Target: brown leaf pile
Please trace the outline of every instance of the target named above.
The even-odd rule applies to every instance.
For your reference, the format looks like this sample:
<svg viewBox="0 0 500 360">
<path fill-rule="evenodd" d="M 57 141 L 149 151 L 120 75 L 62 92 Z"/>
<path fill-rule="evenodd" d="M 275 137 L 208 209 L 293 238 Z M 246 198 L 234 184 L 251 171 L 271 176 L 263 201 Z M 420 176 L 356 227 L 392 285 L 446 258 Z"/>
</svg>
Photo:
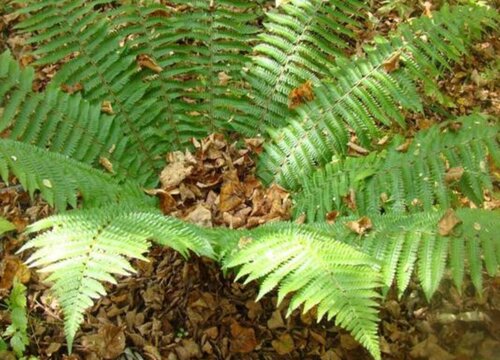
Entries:
<svg viewBox="0 0 500 360">
<path fill-rule="evenodd" d="M 255 163 L 252 155 L 256 155 L 261 151 L 262 139 L 245 139 L 243 148 L 238 147 L 236 143 L 229 144 L 222 134 L 213 134 L 199 142 L 194 139 L 193 144 L 195 149 L 195 153 L 175 151 L 167 155 L 167 164 L 160 175 L 161 189 L 147 190 L 148 194 L 159 196 L 162 210 L 166 215 L 172 215 L 198 225 L 209 227 L 216 226 L 226 226 L 232 228 L 251 228 L 267 222 L 285 220 L 290 218 L 291 201 L 289 197 L 289 193 L 277 185 L 273 185 L 266 189 L 255 175 Z"/>
</svg>

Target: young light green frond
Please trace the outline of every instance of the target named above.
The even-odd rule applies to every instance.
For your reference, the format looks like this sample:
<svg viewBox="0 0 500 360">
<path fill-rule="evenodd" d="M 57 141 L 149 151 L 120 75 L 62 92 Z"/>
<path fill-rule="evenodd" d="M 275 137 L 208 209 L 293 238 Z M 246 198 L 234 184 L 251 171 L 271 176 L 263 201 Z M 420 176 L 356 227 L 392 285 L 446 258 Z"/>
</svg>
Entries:
<svg viewBox="0 0 500 360">
<path fill-rule="evenodd" d="M 252 120 L 237 118 L 234 125 L 238 131 L 246 133 L 262 132 L 263 127 L 268 126 L 277 127 L 287 125 L 292 112 L 289 108 L 289 94 L 296 88 L 308 81 L 316 83 L 326 76 L 334 66 L 332 60 L 340 56 L 345 56 L 344 51 L 350 47 L 349 43 L 356 35 L 355 30 L 362 27 L 360 14 L 364 7 L 363 2 L 356 0 L 343 1 L 335 0 L 293 0 L 268 13 L 264 24 L 266 31 L 259 35 L 260 42 L 255 46 L 253 59 L 249 66 L 247 80 L 252 88 L 251 94 L 254 105 L 250 107 Z"/>
<path fill-rule="evenodd" d="M 357 340 L 366 347 L 375 358 L 380 359 L 380 350 L 377 335 L 377 303 L 375 299 L 379 297 L 376 289 L 379 285 L 378 263 L 369 256 L 350 246 L 339 241 L 335 233 L 326 236 L 305 227 L 287 224 L 280 224 L 242 233 L 246 235 L 244 242 L 239 244 L 237 249 L 227 254 L 224 263 L 226 268 L 239 267 L 237 278 L 246 277 L 246 282 L 256 279 L 262 280 L 259 298 L 274 288 L 278 288 L 278 302 L 282 301 L 286 295 L 293 293 L 288 310 L 288 314 L 302 305 L 304 313 L 317 305 L 319 318 L 325 316 L 329 319 L 335 318 L 338 325 L 350 331 Z"/>
<path fill-rule="evenodd" d="M 401 213 L 432 210 L 436 205 L 444 209 L 457 204 L 457 189 L 477 205 L 482 204 L 484 190 L 493 188 L 489 173 L 488 156 L 495 158 L 499 156 L 500 150 L 495 139 L 499 130 L 498 126 L 489 124 L 487 120 L 478 114 L 457 119 L 453 124 L 462 128 L 457 131 L 453 131 L 442 125 L 417 133 L 406 152 L 397 151 L 400 142 L 396 142 L 386 150 L 374 152 L 364 157 L 350 157 L 327 164 L 324 168 L 315 171 L 302 181 L 302 187 L 295 197 L 295 217 L 305 213 L 308 222 L 325 221 L 328 213 L 334 210 L 344 214 L 368 215 L 382 213 Z"/>
<path fill-rule="evenodd" d="M 435 83 L 435 78 L 443 73 L 446 64 L 455 60 L 481 35 L 479 29 L 488 28 L 484 21 L 495 18 L 496 12 L 482 7 L 455 7 L 451 10 L 445 7 L 441 11 L 433 13 L 433 19 L 424 17 L 402 26 L 390 40 L 376 39 L 376 47 L 365 49 L 366 57 L 349 61 L 341 60 L 330 82 L 314 87 L 315 100 L 298 108 L 298 115 L 291 118 L 289 126 L 270 133 L 273 140 L 266 148 L 260 162 L 259 174 L 266 183 L 276 182 L 290 189 L 296 189 L 304 177 L 319 165 L 323 165 L 331 160 L 334 155 L 342 156 L 346 154 L 351 130 L 355 133 L 358 139 L 358 144 L 367 149 L 371 148 L 381 136 L 380 125 L 390 125 L 395 123 L 405 127 L 404 111 L 422 111 L 422 106 L 418 95 L 416 81 Z"/>
<path fill-rule="evenodd" d="M 10 222 L 4 218 L 2 217 L 0 217 L 0 237 L 5 233 L 16 229 L 16 227 Z"/>
<path fill-rule="evenodd" d="M 68 205 L 76 208 L 79 194 L 87 207 L 112 202 L 116 202 L 128 199 L 135 199 L 139 201 L 148 201 L 138 186 L 132 183 L 120 184 L 109 175 L 90 166 L 57 153 L 53 153 L 37 147 L 8 139 L 0 139 L 0 176 L 5 182 L 9 182 L 9 175 L 14 174 L 22 186 L 33 196 L 34 192 L 38 190 L 46 201 L 60 210 L 65 210 Z"/>
<path fill-rule="evenodd" d="M 66 337 L 70 351 L 77 329 L 83 321 L 84 311 L 93 304 L 93 300 L 107 293 L 101 282 L 116 283 L 114 275 L 129 275 L 135 271 L 126 258 L 132 258 L 147 261 L 143 254 L 148 250 L 151 240 L 171 247 L 186 256 L 190 250 L 201 255 L 213 256 L 210 244 L 181 221 L 165 217 L 157 209 L 137 207 L 137 204 L 123 204 L 88 211 L 79 210 L 46 218 L 30 226 L 27 232 L 35 232 L 52 228 L 26 243 L 19 251 L 36 249 L 27 261 L 28 265 L 35 267 L 41 267 L 41 271 L 51 273 L 47 280 L 54 284 L 52 288 L 63 311 Z"/>
</svg>

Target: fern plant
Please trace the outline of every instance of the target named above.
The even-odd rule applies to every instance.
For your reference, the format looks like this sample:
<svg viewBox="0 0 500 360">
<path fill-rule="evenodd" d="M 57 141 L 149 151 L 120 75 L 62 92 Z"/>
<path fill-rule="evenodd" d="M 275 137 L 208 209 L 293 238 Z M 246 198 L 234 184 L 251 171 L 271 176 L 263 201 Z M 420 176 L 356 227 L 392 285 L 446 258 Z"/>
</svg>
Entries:
<svg viewBox="0 0 500 360">
<path fill-rule="evenodd" d="M 480 293 L 483 266 L 491 276 L 497 275 L 500 253 L 498 212 L 462 209 L 456 198 L 465 196 L 479 208 L 493 185 L 488 162 L 498 163 L 497 127 L 481 114 L 450 120 L 461 126 L 449 127 L 444 123 L 416 134 L 410 146 L 406 149 L 397 128 L 405 128 L 407 113 L 423 111 L 424 95 L 440 103 L 447 101 L 435 81 L 463 57 L 484 32 L 494 29 L 498 16 L 492 8 L 473 6 L 444 7 L 430 16 L 411 20 L 386 38 L 377 37 L 362 49 L 362 55 L 349 56 L 367 7 L 356 0 L 293 0 L 264 15 L 262 1 L 171 1 L 165 6 L 149 0 L 130 6 L 107 0 L 24 1 L 20 13 L 25 17 L 18 29 L 29 33 L 37 66 L 57 62 L 63 65 L 43 92 L 32 91 L 33 67 L 21 68 L 7 51 L 0 56 L 0 177 L 8 182 L 13 174 L 32 195 L 36 190 L 61 213 L 30 226 L 29 233 L 43 232 L 27 242 L 20 251 L 31 249 L 28 263 L 48 273 L 65 318 L 65 331 L 70 351 L 86 309 L 106 291 L 102 282 L 116 283 L 114 276 L 132 274 L 129 258 L 142 259 L 152 240 L 188 256 L 191 252 L 219 260 L 225 269 L 235 269 L 238 278 L 260 281 L 260 297 L 277 287 L 279 300 L 291 294 L 289 310 L 317 308 L 318 318 L 325 316 L 350 331 L 377 360 L 381 357 L 377 336 L 377 306 L 382 294 L 394 283 L 402 296 L 413 273 L 417 274 L 426 296 L 430 299 L 448 267 L 459 290 L 463 282 L 465 262 Z M 141 188 L 156 185 L 164 153 L 187 146 L 191 137 L 202 137 L 213 131 L 237 132 L 244 135 L 262 135 L 268 140 L 258 163 L 258 173 L 266 183 L 277 182 L 294 193 L 296 217 L 305 213 L 307 224 L 279 223 L 250 230 L 204 229 L 162 215 Z M 373 152 L 365 157 L 347 156 L 353 134 L 358 145 Z M 305 85 L 311 94 L 291 104 L 291 95 Z M 324 222 L 333 211 L 340 215 L 334 225 Z M 454 221 L 445 232 L 442 227 L 451 215 Z M 383 136 L 391 138 L 387 145 L 376 145 Z M 360 217 L 367 223 L 360 229 Z"/>
</svg>

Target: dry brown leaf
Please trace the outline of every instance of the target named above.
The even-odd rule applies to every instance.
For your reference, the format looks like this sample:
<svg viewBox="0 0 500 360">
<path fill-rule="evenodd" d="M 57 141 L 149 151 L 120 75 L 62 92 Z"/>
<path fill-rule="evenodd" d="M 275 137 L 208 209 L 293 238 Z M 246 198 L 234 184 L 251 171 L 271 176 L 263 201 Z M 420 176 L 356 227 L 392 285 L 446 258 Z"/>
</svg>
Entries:
<svg viewBox="0 0 500 360">
<path fill-rule="evenodd" d="M 169 164 L 163 169 L 160 175 L 160 180 L 163 190 L 169 190 L 177 186 L 188 176 L 192 174 L 193 170 L 193 161 L 192 156 L 189 152 L 183 153 L 179 151 L 174 152 L 169 154 L 168 161 L 169 159 Z"/>
<path fill-rule="evenodd" d="M 101 156 L 99 159 L 99 163 L 109 172 L 113 174 L 114 174 L 113 165 L 109 159 L 105 157 Z"/>
<path fill-rule="evenodd" d="M 231 341 L 230 348 L 231 352 L 236 353 L 247 353 L 252 352 L 256 348 L 258 344 L 255 336 L 255 332 L 253 328 L 249 328 L 243 327 L 233 320 L 230 328 L 231 330 Z"/>
<path fill-rule="evenodd" d="M 28 267 L 16 256 L 11 255 L 7 255 L 1 260 L 0 265 L 0 289 L 9 290 L 12 286 L 15 277 L 23 284 L 28 283 L 31 277 L 31 273 Z"/>
<path fill-rule="evenodd" d="M 396 151 L 402 152 L 405 153 L 407 152 L 412 142 L 412 139 L 406 139 L 405 142 L 397 147 L 396 146 Z"/>
<path fill-rule="evenodd" d="M 250 320 L 254 320 L 258 318 L 263 312 L 263 309 L 261 303 L 253 300 L 248 300 L 245 304 L 245 306 L 248 310 L 247 315 Z"/>
<path fill-rule="evenodd" d="M 147 68 L 151 70 L 156 73 L 160 73 L 163 69 L 162 67 L 158 65 L 154 59 L 148 55 L 144 54 L 138 54 L 136 58 L 137 64 L 142 68 Z"/>
<path fill-rule="evenodd" d="M 64 92 L 71 94 L 81 91 L 83 91 L 83 86 L 81 83 L 77 83 L 73 85 L 63 84 L 61 86 L 61 90 Z"/>
<path fill-rule="evenodd" d="M 201 350 L 198 344 L 192 339 L 183 339 L 181 342 L 181 346 L 176 348 L 175 350 L 177 354 L 179 360 L 189 360 L 195 358 L 201 358 L 202 355 Z"/>
<path fill-rule="evenodd" d="M 340 211 L 333 210 L 335 211 L 331 211 L 326 214 L 326 220 L 328 224 L 333 224 L 337 218 L 340 213 L 338 212 Z"/>
<path fill-rule="evenodd" d="M 289 95 L 289 102 L 288 106 L 290 109 L 294 109 L 303 104 L 310 101 L 314 100 L 315 96 L 313 91 L 312 82 L 309 80 L 299 86 L 291 91 Z"/>
<path fill-rule="evenodd" d="M 114 114 L 111 102 L 107 100 L 104 100 L 101 105 L 101 110 L 102 112 L 107 114 L 112 115 Z"/>
<path fill-rule="evenodd" d="M 342 198 L 347 207 L 352 210 L 355 211 L 357 207 L 355 194 L 354 189 L 350 188 L 348 194 Z"/>
<path fill-rule="evenodd" d="M 448 209 L 443 216 L 439 221 L 438 226 L 438 231 L 441 236 L 449 236 L 452 232 L 455 227 L 462 222 L 457 216 L 454 210 L 452 209 Z"/>
<path fill-rule="evenodd" d="M 224 182 L 220 192 L 220 197 L 219 210 L 222 212 L 226 212 L 231 210 L 240 205 L 243 201 L 244 192 L 241 184 L 238 179 L 236 170 L 230 170 L 224 177 Z"/>
<path fill-rule="evenodd" d="M 450 183 L 458 181 L 461 179 L 464 173 L 464 168 L 462 167 L 454 167 L 447 170 L 445 176 L 445 181 L 446 183 Z"/>
<path fill-rule="evenodd" d="M 427 18 L 432 18 L 432 3 L 429 1 L 425 1 L 423 5 L 424 5 L 424 16 L 429 17 Z"/>
<path fill-rule="evenodd" d="M 349 141 L 347 145 L 348 145 L 349 148 L 353 150 L 357 153 L 362 154 L 364 155 L 369 154 L 369 150 L 368 150 L 357 144 L 353 142 Z"/>
<path fill-rule="evenodd" d="M 285 355 L 290 353 L 294 350 L 295 346 L 293 339 L 288 333 L 284 333 L 277 339 L 272 341 L 272 346 L 276 352 L 280 355 Z"/>
<path fill-rule="evenodd" d="M 359 219 L 355 221 L 347 221 L 346 226 L 354 232 L 360 235 L 366 234 L 365 233 L 372 228 L 373 225 L 371 219 L 365 216 L 364 216 Z"/>
<path fill-rule="evenodd" d="M 388 73 L 390 73 L 396 70 L 400 67 L 400 61 L 401 51 L 397 51 L 391 55 L 390 58 L 383 63 L 384 70 Z"/>
<path fill-rule="evenodd" d="M 414 358 L 423 358 L 431 360 L 452 360 L 456 358 L 453 356 L 438 345 L 438 341 L 436 337 L 431 334 L 427 339 L 421 342 L 414 346 L 409 354 Z"/>
<path fill-rule="evenodd" d="M 285 328 L 285 324 L 282 317 L 281 313 L 279 309 L 276 309 L 272 314 L 267 323 L 268 328 L 272 330 L 274 329 L 281 328 Z"/>
<path fill-rule="evenodd" d="M 125 336 L 122 327 L 106 324 L 100 327 L 97 334 L 83 336 L 82 345 L 88 351 L 93 352 L 102 359 L 114 359 L 123 353 L 125 346 Z"/>
<path fill-rule="evenodd" d="M 347 350 L 353 350 L 359 347 L 360 346 L 359 342 L 354 339 L 350 334 L 341 334 L 340 339 L 340 341 L 341 347 Z"/>
<path fill-rule="evenodd" d="M 232 77 L 228 75 L 224 72 L 219 72 L 218 75 L 219 85 L 224 86 L 226 86 L 228 83 L 232 78 Z"/>
<path fill-rule="evenodd" d="M 184 219 L 188 222 L 204 227 L 212 227 L 212 215 L 211 211 L 206 208 L 202 205 L 201 204 L 196 206 L 194 210 L 187 215 Z"/>
</svg>

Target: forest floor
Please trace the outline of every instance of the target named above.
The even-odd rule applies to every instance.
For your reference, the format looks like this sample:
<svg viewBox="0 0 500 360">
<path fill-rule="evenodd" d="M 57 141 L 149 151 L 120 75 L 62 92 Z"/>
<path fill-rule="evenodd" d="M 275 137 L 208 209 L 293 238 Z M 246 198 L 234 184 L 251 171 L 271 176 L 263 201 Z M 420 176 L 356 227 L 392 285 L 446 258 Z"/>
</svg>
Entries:
<svg viewBox="0 0 500 360">
<path fill-rule="evenodd" d="M 15 275 L 28 286 L 28 302 L 30 342 L 27 353 L 42 359 L 166 359 L 170 360 L 205 359 L 288 359 L 355 360 L 372 358 L 349 334 L 326 321 L 316 323 L 313 313 L 301 314 L 297 312 L 285 319 L 286 300 L 276 309 L 276 296 L 272 293 L 255 303 L 259 284 L 253 282 L 245 286 L 234 282 L 231 274 L 224 275 L 217 264 L 205 258 L 191 257 L 187 261 L 173 251 L 155 246 L 148 256 L 149 262 L 133 262 L 138 274 L 120 280 L 117 286 L 108 286 L 108 295 L 97 302 L 89 311 L 75 341 L 73 355 L 67 356 L 66 351 L 61 313 L 41 275 L 23 265 L 26 255 L 15 253 L 26 238 L 22 233 L 26 226 L 53 213 L 51 208 L 36 196 L 33 200 L 14 181 L 8 186 L 0 182 L 0 214 L 15 224 L 18 231 L 5 236 L 0 245 L 0 303 L 7 298 Z M 392 289 L 380 308 L 380 324 L 381 346 L 384 359 L 474 360 L 479 359 L 500 359 L 500 278 L 485 279 L 483 296 L 476 295 L 470 282 L 466 282 L 460 294 L 446 279 L 429 303 L 419 287 L 414 281 L 400 300 Z M 236 149 L 230 140 L 214 134 L 195 144 L 193 153 L 174 153 L 167 156 L 177 172 L 184 174 L 180 180 L 160 175 L 161 184 L 174 182 L 175 191 L 150 190 L 160 198 L 163 212 L 203 225 L 242 227 L 288 218 L 291 204 L 289 194 L 277 186 L 265 189 L 253 175 L 255 171 L 254 155 L 260 151 L 261 143 L 255 139 L 246 139 L 246 149 Z M 493 36 L 475 45 L 472 55 L 456 66 L 440 84 L 450 98 L 449 112 L 458 115 L 469 114 L 474 108 L 497 117 L 500 113 L 498 62 L 500 51 L 500 41 Z M 29 49 L 24 38 L 11 29 L 17 18 L 9 14 L 0 14 L 0 52 L 9 47 L 22 64 L 30 64 Z M 410 126 L 406 134 L 410 138 L 412 131 L 428 127 L 440 121 L 440 116 L 427 109 L 423 114 L 409 115 Z M 36 88 L 42 88 L 58 69 L 58 63 L 38 69 Z M 386 15 L 374 31 L 385 32 L 399 22 L 398 15 Z M 225 198 L 224 186 L 241 186 L 241 199 Z M 0 305 L 0 332 L 10 321 L 8 312 Z M 14 355 L 4 354 L 2 359 L 15 359 Z M 496 208 L 499 203 L 492 200 L 489 205 Z M 211 211 L 199 209 L 200 202 Z M 190 169 L 182 164 L 191 164 Z"/>
</svg>

